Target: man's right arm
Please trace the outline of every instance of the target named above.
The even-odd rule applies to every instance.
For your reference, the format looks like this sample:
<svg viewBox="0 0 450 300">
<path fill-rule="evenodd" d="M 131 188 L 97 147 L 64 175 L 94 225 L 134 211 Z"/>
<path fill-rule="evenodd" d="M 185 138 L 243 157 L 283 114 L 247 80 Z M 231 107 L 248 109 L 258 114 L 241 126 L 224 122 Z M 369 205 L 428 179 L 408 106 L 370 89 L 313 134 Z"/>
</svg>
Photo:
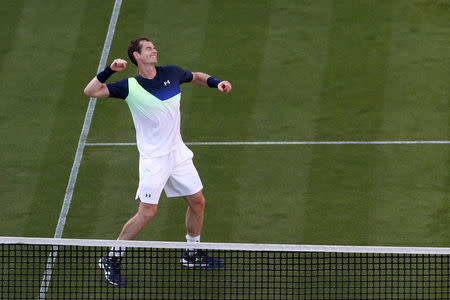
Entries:
<svg viewBox="0 0 450 300">
<path fill-rule="evenodd" d="M 108 78 L 114 73 L 118 71 L 121 71 L 126 68 L 127 62 L 121 59 L 115 59 L 112 64 L 103 71 L 96 75 L 87 85 L 84 90 L 84 93 L 89 97 L 97 97 L 95 98 L 104 97 L 109 97 L 110 93 L 108 88 L 105 83 Z"/>
<path fill-rule="evenodd" d="M 110 94 L 108 89 L 105 83 L 100 82 L 97 78 L 98 77 L 94 77 L 88 84 L 84 89 L 84 93 L 89 97 L 93 97 L 97 98 L 102 97 L 109 97 Z"/>
</svg>

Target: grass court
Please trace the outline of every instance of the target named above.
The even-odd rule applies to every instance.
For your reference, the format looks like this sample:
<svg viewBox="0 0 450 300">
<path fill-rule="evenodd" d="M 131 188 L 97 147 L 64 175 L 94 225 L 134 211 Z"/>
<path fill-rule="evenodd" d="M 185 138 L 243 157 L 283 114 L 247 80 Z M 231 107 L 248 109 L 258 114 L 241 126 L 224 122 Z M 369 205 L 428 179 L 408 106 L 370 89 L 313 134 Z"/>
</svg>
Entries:
<svg viewBox="0 0 450 300">
<path fill-rule="evenodd" d="M 133 0 L 122 3 L 108 61 L 118 57 L 128 59 L 126 50 L 130 40 L 146 35 L 158 49 L 159 65 L 176 64 L 192 71 L 201 71 L 231 82 L 234 88 L 228 96 L 211 89 L 185 83 L 182 87 L 182 134 L 185 142 L 257 142 L 398 141 L 398 144 L 319 144 L 191 145 L 195 163 L 203 181 L 207 204 L 202 240 L 210 242 L 361 245 L 450 247 L 449 162 L 449 122 L 450 4 L 447 0 L 375 1 L 305 0 L 211 1 L 205 0 L 175 1 L 153 1 Z M 0 99 L 1 145 L 0 236 L 53 237 L 64 197 L 89 99 L 83 93 L 83 88 L 96 73 L 115 1 L 6 0 L 0 7 Z M 93 118 L 83 156 L 62 238 L 116 239 L 123 225 L 136 211 L 137 203 L 134 198 L 138 182 L 138 153 L 135 146 L 99 146 L 95 143 L 135 143 L 133 123 L 127 105 L 119 99 L 98 99 Z M 157 215 L 139 236 L 138 240 L 184 241 L 185 201 L 162 196 Z M 126 71 L 114 75 L 110 81 L 137 74 L 131 62 Z M 444 143 L 408 144 L 401 141 L 439 141 Z"/>
</svg>

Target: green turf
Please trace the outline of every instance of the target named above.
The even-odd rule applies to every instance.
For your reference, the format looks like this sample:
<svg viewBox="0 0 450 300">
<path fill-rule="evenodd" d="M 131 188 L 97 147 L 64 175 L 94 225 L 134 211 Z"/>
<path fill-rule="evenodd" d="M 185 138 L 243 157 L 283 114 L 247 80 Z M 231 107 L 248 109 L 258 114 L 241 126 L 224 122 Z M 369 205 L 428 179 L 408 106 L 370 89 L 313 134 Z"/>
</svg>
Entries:
<svg viewBox="0 0 450 300">
<path fill-rule="evenodd" d="M 123 1 L 108 62 L 115 57 L 126 58 L 126 47 L 132 38 L 147 36 L 155 42 L 161 64 L 176 64 L 194 71 L 203 71 L 233 82 L 233 92 L 223 96 L 215 90 L 187 84 L 182 86 L 182 132 L 185 141 L 449 140 L 448 124 L 450 23 L 449 18 L 450 6 L 446 0 L 378 1 L 228 1 L 226 5 L 215 1 L 136 1 Z M 450 246 L 448 229 L 450 217 L 448 161 L 449 145 L 435 145 L 193 146 L 195 161 L 204 183 L 207 201 L 204 240 L 219 242 L 297 243 L 324 244 Z M 112 9 L 112 2 L 82 1 L 8 1 L 1 5 L 0 61 L 1 187 L 0 236 L 53 236 L 61 207 L 88 101 L 81 91 L 96 72 Z M 138 179 L 138 153 L 134 147 L 87 147 L 85 151 L 63 237 L 115 239 L 125 221 L 135 213 L 137 203 L 133 201 Z M 97 102 L 88 142 L 134 142 L 134 129 L 127 105 L 116 99 L 104 99 Z M 168 199 L 163 196 L 158 214 L 138 239 L 183 241 L 185 206 L 182 199 Z M 136 70 L 132 65 L 112 80 L 135 74 Z"/>
</svg>

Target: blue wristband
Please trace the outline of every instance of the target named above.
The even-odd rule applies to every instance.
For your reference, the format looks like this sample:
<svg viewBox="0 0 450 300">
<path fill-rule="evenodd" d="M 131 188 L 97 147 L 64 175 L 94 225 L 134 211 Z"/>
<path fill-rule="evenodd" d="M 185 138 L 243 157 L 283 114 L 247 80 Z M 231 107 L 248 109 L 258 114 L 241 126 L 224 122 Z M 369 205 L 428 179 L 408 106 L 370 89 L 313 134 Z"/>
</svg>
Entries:
<svg viewBox="0 0 450 300">
<path fill-rule="evenodd" d="M 207 85 L 212 88 L 217 88 L 219 83 L 222 81 L 215 78 L 212 76 L 210 76 L 207 80 Z"/>
<path fill-rule="evenodd" d="M 107 66 L 105 69 L 96 76 L 99 81 L 103 83 L 105 83 L 109 77 L 115 73 L 117 71 L 113 71 L 110 66 Z"/>
</svg>

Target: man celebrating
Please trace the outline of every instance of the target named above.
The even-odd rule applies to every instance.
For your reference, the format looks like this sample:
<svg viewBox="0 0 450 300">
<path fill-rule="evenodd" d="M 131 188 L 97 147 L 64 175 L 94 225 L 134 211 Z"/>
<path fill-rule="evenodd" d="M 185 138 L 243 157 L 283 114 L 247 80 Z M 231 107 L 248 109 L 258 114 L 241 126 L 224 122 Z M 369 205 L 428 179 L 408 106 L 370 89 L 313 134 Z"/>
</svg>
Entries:
<svg viewBox="0 0 450 300">
<path fill-rule="evenodd" d="M 140 156 L 139 165 L 139 185 L 137 190 L 136 199 L 140 201 L 137 213 L 125 223 L 119 236 L 118 240 L 132 240 L 154 216 L 157 210 L 159 199 L 163 189 L 168 197 L 184 197 L 187 203 L 186 222 L 187 233 L 186 238 L 188 242 L 199 242 L 203 223 L 205 201 L 202 191 L 203 187 L 200 178 L 192 160 L 193 154 L 183 142 L 180 132 L 180 84 L 190 82 L 215 88 L 224 93 L 229 93 L 232 87 L 229 81 L 222 81 L 202 72 L 191 72 L 175 65 L 157 66 L 157 51 L 153 43 L 146 38 L 140 38 L 130 42 L 128 50 L 129 59 L 138 67 L 139 74 L 135 77 L 122 79 L 113 83 L 105 84 L 106 80 L 115 72 L 124 70 L 127 66 L 127 61 L 119 58 L 114 61 L 88 83 L 84 90 L 85 94 L 90 97 L 112 97 L 124 99 L 127 103 L 131 112 L 136 131 L 136 140 Z M 106 279 L 110 284 L 117 285 L 125 284 L 120 275 L 120 262 L 126 250 L 113 247 L 108 255 L 99 260 L 99 266 L 104 270 Z M 221 261 L 208 256 L 205 251 L 190 249 L 185 251 L 182 260 L 182 264 L 187 267 L 209 267 L 220 266 Z"/>
</svg>

